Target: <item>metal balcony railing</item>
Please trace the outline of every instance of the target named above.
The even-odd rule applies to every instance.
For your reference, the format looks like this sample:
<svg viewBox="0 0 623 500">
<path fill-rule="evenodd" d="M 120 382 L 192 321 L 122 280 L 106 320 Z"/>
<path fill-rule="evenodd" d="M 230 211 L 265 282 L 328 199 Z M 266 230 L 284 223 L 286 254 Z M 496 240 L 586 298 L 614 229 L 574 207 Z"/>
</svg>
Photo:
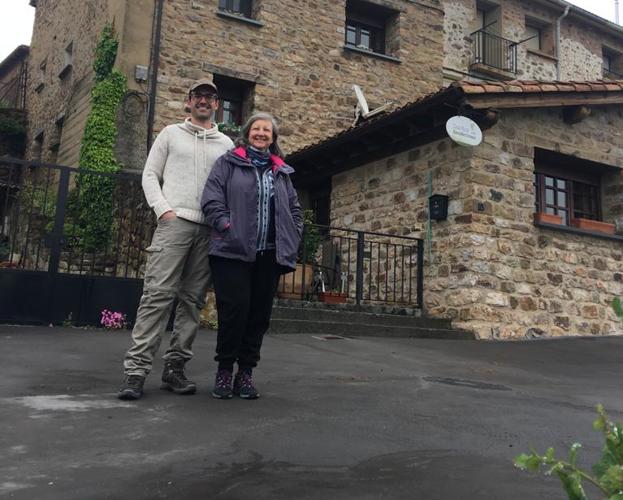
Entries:
<svg viewBox="0 0 623 500">
<path fill-rule="evenodd" d="M 472 65 L 478 64 L 511 73 L 517 73 L 517 43 L 481 29 L 474 32 L 470 35 L 472 39 Z"/>
</svg>

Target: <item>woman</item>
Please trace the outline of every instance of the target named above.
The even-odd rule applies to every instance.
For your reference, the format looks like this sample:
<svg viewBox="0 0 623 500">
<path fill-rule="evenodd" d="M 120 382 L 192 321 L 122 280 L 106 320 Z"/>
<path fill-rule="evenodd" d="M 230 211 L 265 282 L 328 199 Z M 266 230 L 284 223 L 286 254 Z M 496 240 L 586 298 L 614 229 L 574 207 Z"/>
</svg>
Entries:
<svg viewBox="0 0 623 500">
<path fill-rule="evenodd" d="M 253 382 L 252 371 L 259 360 L 263 336 L 269 326 L 273 300 L 281 274 L 294 270 L 303 226 L 301 208 L 290 178 L 294 170 L 284 163 L 278 143 L 278 127 L 273 117 L 266 113 L 256 113 L 247 121 L 237 142 L 238 146 L 218 159 L 209 176 L 202 196 L 202 208 L 212 229 L 209 248 L 210 262 L 214 284 L 219 324 L 215 359 L 219 364 L 212 396 L 227 400 L 234 394 L 246 399 L 256 399 L 260 395 Z M 233 376 L 234 363 L 238 365 L 238 372 Z"/>
</svg>

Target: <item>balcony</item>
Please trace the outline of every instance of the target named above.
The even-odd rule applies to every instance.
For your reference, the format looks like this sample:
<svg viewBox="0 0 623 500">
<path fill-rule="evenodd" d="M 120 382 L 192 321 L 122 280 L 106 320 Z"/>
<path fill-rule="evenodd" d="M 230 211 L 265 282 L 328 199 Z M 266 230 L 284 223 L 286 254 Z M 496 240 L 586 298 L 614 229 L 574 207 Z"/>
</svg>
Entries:
<svg viewBox="0 0 623 500">
<path fill-rule="evenodd" d="M 474 32 L 470 35 L 472 39 L 472 60 L 469 68 L 473 72 L 483 73 L 499 79 L 514 79 L 517 72 L 517 43 L 486 31 L 483 29 Z"/>
</svg>

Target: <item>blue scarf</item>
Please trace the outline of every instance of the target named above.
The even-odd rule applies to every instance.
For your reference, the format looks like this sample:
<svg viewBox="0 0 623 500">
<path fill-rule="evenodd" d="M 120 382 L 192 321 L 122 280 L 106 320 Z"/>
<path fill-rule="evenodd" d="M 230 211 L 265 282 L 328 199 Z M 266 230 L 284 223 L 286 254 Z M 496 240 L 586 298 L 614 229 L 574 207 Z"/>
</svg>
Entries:
<svg viewBox="0 0 623 500">
<path fill-rule="evenodd" d="M 247 149 L 248 158 L 255 167 L 261 169 L 259 170 L 266 168 L 270 164 L 271 160 L 269 151 L 262 151 L 249 146 Z"/>
</svg>

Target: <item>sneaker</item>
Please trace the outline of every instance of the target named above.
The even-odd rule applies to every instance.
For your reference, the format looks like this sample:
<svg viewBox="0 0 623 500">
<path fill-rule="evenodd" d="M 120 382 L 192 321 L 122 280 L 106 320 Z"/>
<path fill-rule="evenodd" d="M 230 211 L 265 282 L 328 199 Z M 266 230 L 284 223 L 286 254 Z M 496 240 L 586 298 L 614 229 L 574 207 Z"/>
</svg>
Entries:
<svg viewBox="0 0 623 500">
<path fill-rule="evenodd" d="M 140 375 L 127 375 L 124 384 L 118 393 L 118 398 L 122 400 L 136 400 L 141 398 L 143 394 L 143 386 L 145 381 L 145 377 Z"/>
<path fill-rule="evenodd" d="M 185 361 L 181 359 L 175 359 L 171 360 L 166 360 L 162 376 L 162 382 L 161 389 L 171 391 L 177 394 L 194 394 L 196 391 L 196 386 L 195 382 L 188 380 L 184 373 L 184 369 Z"/>
<path fill-rule="evenodd" d="M 212 396 L 219 399 L 228 399 L 232 398 L 232 371 L 224 369 L 219 369 L 217 372 L 213 391 Z"/>
<path fill-rule="evenodd" d="M 235 377 L 233 387 L 233 393 L 238 396 L 244 399 L 256 399 L 260 397 L 260 394 L 254 385 L 251 373 L 246 372 L 242 371 L 238 371 Z"/>
</svg>

